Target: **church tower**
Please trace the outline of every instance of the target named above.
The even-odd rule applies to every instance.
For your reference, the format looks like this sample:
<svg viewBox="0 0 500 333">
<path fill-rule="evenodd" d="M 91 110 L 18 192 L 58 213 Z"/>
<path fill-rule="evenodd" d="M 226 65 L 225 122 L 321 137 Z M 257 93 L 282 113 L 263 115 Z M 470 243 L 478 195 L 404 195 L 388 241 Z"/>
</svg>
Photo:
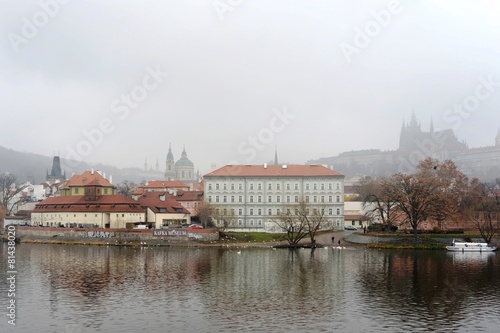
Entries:
<svg viewBox="0 0 500 333">
<path fill-rule="evenodd" d="M 51 172 L 50 174 L 47 172 L 46 180 L 49 181 L 56 181 L 54 182 L 66 180 L 66 178 L 65 171 L 63 175 L 61 168 L 60 157 L 55 155 L 53 158 L 52 169 L 51 167 Z"/>
<path fill-rule="evenodd" d="M 181 157 L 175 164 L 175 169 L 176 179 L 188 183 L 192 182 L 195 178 L 194 168 L 194 164 L 188 159 L 186 151 L 184 146 L 181 156 Z"/>
<path fill-rule="evenodd" d="M 169 144 L 169 150 L 167 154 L 166 163 L 166 167 L 165 176 L 166 180 L 174 180 L 176 176 L 175 173 L 175 164 L 173 155 L 171 149 L 171 144 Z"/>
</svg>

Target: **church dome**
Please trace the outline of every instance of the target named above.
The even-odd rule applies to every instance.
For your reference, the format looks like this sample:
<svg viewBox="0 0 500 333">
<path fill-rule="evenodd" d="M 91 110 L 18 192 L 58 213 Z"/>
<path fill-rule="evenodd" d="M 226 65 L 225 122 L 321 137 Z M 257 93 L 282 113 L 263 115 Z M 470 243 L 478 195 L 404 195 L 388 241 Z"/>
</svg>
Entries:
<svg viewBox="0 0 500 333">
<path fill-rule="evenodd" d="M 187 154 L 184 148 L 180 159 L 175 163 L 175 167 L 193 167 L 194 169 L 194 164 L 187 158 Z"/>
</svg>

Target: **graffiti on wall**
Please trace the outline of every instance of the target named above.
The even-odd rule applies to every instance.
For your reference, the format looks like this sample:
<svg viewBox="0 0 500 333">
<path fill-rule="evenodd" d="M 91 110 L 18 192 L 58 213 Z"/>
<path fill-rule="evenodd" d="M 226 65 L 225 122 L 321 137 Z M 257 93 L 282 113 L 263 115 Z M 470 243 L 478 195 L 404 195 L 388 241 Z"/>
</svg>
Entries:
<svg viewBox="0 0 500 333">
<path fill-rule="evenodd" d="M 114 232 L 100 231 L 88 231 L 87 233 L 87 237 L 92 238 L 110 238 L 115 236 L 115 234 Z"/>
</svg>

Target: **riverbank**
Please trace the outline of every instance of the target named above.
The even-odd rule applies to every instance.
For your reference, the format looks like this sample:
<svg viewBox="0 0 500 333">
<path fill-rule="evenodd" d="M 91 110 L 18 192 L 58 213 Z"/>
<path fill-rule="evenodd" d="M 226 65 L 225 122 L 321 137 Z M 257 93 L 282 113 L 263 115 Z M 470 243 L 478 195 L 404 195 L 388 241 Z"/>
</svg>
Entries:
<svg viewBox="0 0 500 333">
<path fill-rule="evenodd" d="M 297 246 L 290 246 L 283 238 L 273 234 L 273 237 L 255 237 L 247 233 L 239 234 L 243 237 L 234 237 L 220 238 L 218 231 L 214 229 L 198 230 L 174 229 L 163 229 L 159 231 L 147 230 L 89 229 L 40 228 L 30 227 L 16 227 L 16 241 L 23 243 L 50 244 L 112 246 L 133 246 L 137 247 L 148 246 L 210 247 L 265 248 L 301 248 L 324 247 L 356 249 L 376 248 L 381 249 L 443 249 L 455 239 L 460 240 L 467 236 L 473 241 L 483 241 L 475 235 L 438 235 L 428 234 L 419 236 L 420 242 L 416 244 L 413 241 L 413 235 L 401 234 L 382 234 L 374 233 L 366 234 L 356 231 L 326 231 L 316 234 L 316 244 L 311 244 L 309 238 L 303 239 Z M 269 241 L 257 241 L 257 239 L 269 239 Z M 492 243 L 498 243 L 499 239 L 495 239 Z M 3 238 L 7 236 L 4 231 Z"/>
</svg>

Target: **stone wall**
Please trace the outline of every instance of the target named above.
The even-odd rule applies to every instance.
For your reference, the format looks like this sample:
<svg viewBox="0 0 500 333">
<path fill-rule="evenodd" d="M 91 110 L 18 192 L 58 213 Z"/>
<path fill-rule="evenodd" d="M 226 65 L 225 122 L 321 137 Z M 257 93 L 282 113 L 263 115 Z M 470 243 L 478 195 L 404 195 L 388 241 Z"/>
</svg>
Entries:
<svg viewBox="0 0 500 333">
<path fill-rule="evenodd" d="M 21 239 L 38 240 L 42 242 L 45 240 L 56 240 L 72 242 L 75 241 L 79 243 L 87 241 L 90 243 L 94 241 L 105 241 L 111 244 L 127 244 L 140 242 L 153 243 L 159 245 L 163 243 L 168 244 L 172 242 L 187 243 L 217 241 L 219 238 L 219 232 L 215 229 L 186 229 L 182 228 L 166 229 L 148 229 L 144 230 L 116 229 L 86 228 L 60 228 L 38 227 L 16 226 L 16 237 Z"/>
</svg>

